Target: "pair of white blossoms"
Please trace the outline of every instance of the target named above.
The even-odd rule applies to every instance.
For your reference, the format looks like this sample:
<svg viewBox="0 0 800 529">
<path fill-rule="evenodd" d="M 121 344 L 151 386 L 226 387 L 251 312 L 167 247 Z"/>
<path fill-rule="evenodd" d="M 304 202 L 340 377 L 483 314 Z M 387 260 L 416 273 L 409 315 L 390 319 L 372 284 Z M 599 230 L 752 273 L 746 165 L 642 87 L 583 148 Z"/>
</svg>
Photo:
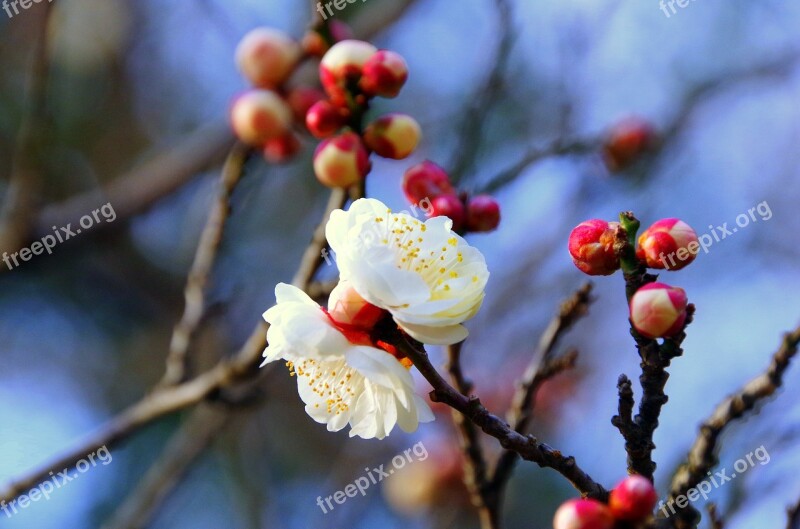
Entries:
<svg viewBox="0 0 800 529">
<path fill-rule="evenodd" d="M 350 436 L 383 439 L 397 425 L 406 432 L 415 431 L 420 422 L 433 421 L 433 415 L 427 403 L 417 394 L 409 370 L 412 364 L 396 352 L 394 347 L 374 338 L 373 327 L 389 318 L 408 335 L 425 344 L 446 345 L 463 341 L 469 335 L 462 323 L 475 315 L 480 308 L 489 274 L 483 255 L 452 230 L 452 221 L 446 217 L 435 217 L 423 222 L 405 213 L 394 213 L 377 199 L 361 199 L 354 202 L 348 211 L 335 210 L 326 225 L 326 238 L 335 253 L 341 281 L 331 294 L 327 309 L 322 308 L 300 289 L 281 282 L 275 290 L 277 304 L 262 315 L 269 324 L 264 364 L 283 359 L 297 378 L 299 394 L 310 417 L 320 423 L 326 423 L 329 431 L 338 431 L 351 424 Z"/>
</svg>

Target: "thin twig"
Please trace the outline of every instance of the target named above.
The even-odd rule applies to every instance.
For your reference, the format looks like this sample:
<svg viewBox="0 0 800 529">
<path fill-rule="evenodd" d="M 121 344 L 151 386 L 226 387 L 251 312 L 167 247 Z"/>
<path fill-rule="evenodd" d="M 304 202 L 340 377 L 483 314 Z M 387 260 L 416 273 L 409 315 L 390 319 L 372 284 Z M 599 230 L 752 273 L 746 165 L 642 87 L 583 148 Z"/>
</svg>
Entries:
<svg viewBox="0 0 800 529">
<path fill-rule="evenodd" d="M 493 511 L 486 501 L 484 493 L 487 482 L 486 478 L 487 470 L 485 458 L 475 425 L 462 414 L 454 409 L 451 409 L 453 421 L 458 431 L 462 450 L 465 457 L 464 482 L 470 495 L 473 504 L 479 513 L 482 529 L 496 529 L 498 525 L 497 513 Z M 462 394 L 470 394 L 473 387 L 471 382 L 465 378 L 461 365 L 461 354 L 463 342 L 447 346 L 447 362 L 446 369 L 455 388 Z"/>
<path fill-rule="evenodd" d="M 43 7 L 33 48 L 28 84 L 28 92 L 25 104 L 25 113 L 22 120 L 14 148 L 10 180 L 0 212 L 0 248 L 11 252 L 22 248 L 29 238 L 35 214 L 37 196 L 41 183 L 41 151 L 47 126 L 46 94 L 50 66 L 47 34 L 52 6 L 47 2 Z"/>
<path fill-rule="evenodd" d="M 431 401 L 444 403 L 455 409 L 471 420 L 487 434 L 497 439 L 504 448 L 518 453 L 523 459 L 531 461 L 542 467 L 552 468 L 560 473 L 573 484 L 576 489 L 586 496 L 605 501 L 609 493 L 576 464 L 574 457 L 566 456 L 530 435 L 523 435 L 513 430 L 505 421 L 489 412 L 476 396 L 468 397 L 455 390 L 438 372 L 431 363 L 426 352 L 407 343 L 404 337 L 395 337 L 391 343 L 398 345 L 398 350 L 412 362 L 433 388 L 430 394 Z"/>
<path fill-rule="evenodd" d="M 699 434 L 690 450 L 686 461 L 676 473 L 672 481 L 668 504 L 701 482 L 718 462 L 716 451 L 718 438 L 731 423 L 752 411 L 759 402 L 774 394 L 782 385 L 784 374 L 797 352 L 800 341 L 800 326 L 794 330 L 784 335 L 781 346 L 773 356 L 770 365 L 766 371 L 746 384 L 738 391 L 728 397 L 719 404 L 709 418 L 701 425 Z M 668 522 L 677 529 L 687 529 L 695 524 L 699 513 L 688 505 L 666 520 L 663 527 L 669 527 Z"/>
<path fill-rule="evenodd" d="M 800 52 L 791 51 L 785 54 L 749 68 L 703 81 L 687 92 L 674 116 L 663 126 L 659 144 L 650 157 L 653 160 L 664 151 L 666 146 L 677 139 L 687 127 L 697 109 L 716 94 L 728 88 L 735 83 L 748 81 L 764 77 L 771 77 L 785 75 L 791 71 L 791 65 L 797 62 Z M 475 193 L 493 193 L 514 181 L 527 169 L 538 162 L 552 157 L 582 155 L 597 152 L 604 142 L 604 134 L 591 137 L 573 138 L 560 137 L 547 144 L 530 148 L 518 161 L 485 180 L 477 189 Z"/>
<path fill-rule="evenodd" d="M 800 529 L 800 499 L 796 503 L 787 509 L 787 522 L 786 529 Z"/>
<path fill-rule="evenodd" d="M 202 171 L 209 169 L 222 162 L 234 143 L 234 138 L 227 123 L 217 123 L 200 128 L 176 144 L 160 150 L 139 166 L 116 178 L 104 187 L 79 194 L 63 202 L 49 205 L 39 212 L 34 226 L 34 237 L 39 237 L 52 232 L 52 226 L 64 226 L 97 207 L 99 203 L 111 202 L 117 216 L 114 223 L 106 223 L 101 226 L 121 226 L 125 220 L 148 209 L 158 200 L 170 194 Z"/>
<path fill-rule="evenodd" d="M 458 130 L 462 131 L 461 140 L 451 162 L 449 174 L 453 182 L 457 183 L 464 177 L 464 173 L 473 165 L 478 155 L 485 131 L 482 125 L 498 100 L 498 96 L 502 89 L 504 76 L 510 56 L 515 37 L 512 25 L 513 21 L 513 14 L 509 0 L 494 0 L 499 21 L 498 33 L 500 38 L 496 51 L 491 61 L 492 69 L 484 84 L 480 90 L 474 97 L 470 98 L 471 104 L 463 111 L 464 119 Z"/>
<path fill-rule="evenodd" d="M 710 518 L 711 529 L 724 529 L 724 521 L 718 511 L 717 505 L 712 502 L 707 504 L 706 508 Z"/>
<path fill-rule="evenodd" d="M 571 351 L 559 357 L 554 356 L 557 344 L 562 336 L 581 318 L 586 315 L 592 300 L 591 295 L 592 287 L 591 283 L 586 283 L 569 298 L 561 304 L 558 314 L 554 317 L 542 335 L 535 353 L 519 383 L 506 418 L 512 429 L 524 435 L 532 418 L 532 406 L 539 389 L 543 383 L 558 374 L 573 367 L 577 359 L 577 351 Z M 517 452 L 507 450 L 500 455 L 490 480 L 490 486 L 494 501 L 498 502 L 518 460 Z"/>
<path fill-rule="evenodd" d="M 225 227 L 231 212 L 231 197 L 242 177 L 250 149 L 238 142 L 232 149 L 227 159 L 220 178 L 218 195 L 207 220 L 188 276 L 185 288 L 185 307 L 181 319 L 174 329 L 166 362 L 166 369 L 160 385 L 172 385 L 185 381 L 190 374 L 191 368 L 188 350 L 195 332 L 205 313 L 205 290 L 222 240 Z"/>
<path fill-rule="evenodd" d="M 260 321 L 245 343 L 232 358 L 220 361 L 217 365 L 189 381 L 173 386 L 159 389 L 148 395 L 113 418 L 97 432 L 77 444 L 50 462 L 33 469 L 10 481 L 0 491 L 0 501 L 9 501 L 49 478 L 49 471 L 71 468 L 76 462 L 103 445 L 110 448 L 142 427 L 160 418 L 199 403 L 217 394 L 224 389 L 242 382 L 257 379 L 263 372 L 258 369 L 263 351 L 266 346 L 266 333 L 269 325 Z M 313 276 L 312 262 L 317 262 L 325 241 L 314 239 L 302 259 L 299 270 L 310 270 Z M 333 206 L 342 207 L 346 200 L 346 192 L 331 192 L 336 196 L 340 197 L 341 201 L 331 201 L 320 224 L 324 228 Z"/>
<path fill-rule="evenodd" d="M 218 407 L 202 406 L 194 411 L 175 436 L 171 438 L 158 460 L 154 462 L 134 491 L 101 528 L 106 529 L 143 529 L 149 525 L 159 506 L 163 504 L 166 498 L 213 441 L 217 434 L 223 430 L 233 417 L 230 410 Z"/>
</svg>

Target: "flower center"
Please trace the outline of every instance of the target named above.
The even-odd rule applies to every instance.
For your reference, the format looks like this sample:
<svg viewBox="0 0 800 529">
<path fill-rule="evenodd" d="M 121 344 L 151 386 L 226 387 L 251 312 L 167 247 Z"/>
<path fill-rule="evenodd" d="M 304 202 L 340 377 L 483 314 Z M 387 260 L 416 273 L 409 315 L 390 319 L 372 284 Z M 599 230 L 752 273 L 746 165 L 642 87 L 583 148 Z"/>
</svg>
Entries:
<svg viewBox="0 0 800 529">
<path fill-rule="evenodd" d="M 321 307 L 321 309 L 326 315 L 334 327 L 342 333 L 349 342 L 355 345 L 364 345 L 383 350 L 395 357 L 402 365 L 408 369 L 413 365 L 411 361 L 401 353 L 398 350 L 395 346 L 375 336 L 375 328 L 380 323 L 384 322 L 387 318 L 391 320 L 391 315 L 386 311 L 381 311 L 385 314 L 374 327 L 369 329 L 349 324 L 342 323 L 335 320 L 326 308 Z"/>
</svg>

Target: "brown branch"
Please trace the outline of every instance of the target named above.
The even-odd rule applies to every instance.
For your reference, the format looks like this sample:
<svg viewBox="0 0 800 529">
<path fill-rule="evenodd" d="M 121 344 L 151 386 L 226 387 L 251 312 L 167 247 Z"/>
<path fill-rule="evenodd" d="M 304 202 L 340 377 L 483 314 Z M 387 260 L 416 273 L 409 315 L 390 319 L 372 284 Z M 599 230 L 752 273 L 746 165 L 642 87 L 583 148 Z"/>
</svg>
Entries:
<svg viewBox="0 0 800 529">
<path fill-rule="evenodd" d="M 658 426 L 661 409 L 668 400 L 664 390 L 669 376 L 666 370 L 673 359 L 682 355 L 681 345 L 686 336 L 685 329 L 692 321 L 695 308 L 690 304 L 686 309 L 687 314 L 683 330 L 674 337 L 666 338 L 661 345 L 655 340 L 644 337 L 637 331 L 631 321 L 631 334 L 634 338 L 641 361 L 640 365 L 642 372 L 639 378 L 642 389 L 642 396 L 637 414 L 630 423 L 628 406 L 632 404 L 632 395 L 629 395 L 624 383 L 628 379 L 620 380 L 623 385 L 620 389 L 620 415 L 612 419 L 612 423 L 619 428 L 625 440 L 629 473 L 641 475 L 653 481 L 653 475 L 656 468 L 652 455 L 654 449 L 653 436 Z M 636 237 L 640 224 L 632 212 L 622 212 L 620 216 L 620 225 L 617 229 L 615 246 L 615 250 L 619 256 L 625 282 L 626 296 L 629 303 L 635 293 L 644 285 L 655 281 L 656 277 L 647 273 L 646 267 L 635 257 Z"/>
<path fill-rule="evenodd" d="M 206 406 L 201 406 L 194 411 L 175 436 L 172 437 L 157 461 L 153 463 L 135 490 L 116 511 L 112 517 L 103 525 L 101 529 L 142 529 L 148 526 L 159 508 L 175 488 L 184 478 L 191 467 L 211 444 L 216 436 L 230 422 L 232 415 L 228 409 Z"/>
<path fill-rule="evenodd" d="M 712 502 L 712 503 L 707 504 L 707 509 L 709 516 L 711 527 L 711 529 L 724 529 L 724 521 L 718 511 L 716 504 Z"/>
<path fill-rule="evenodd" d="M 787 509 L 787 522 L 786 529 L 800 529 L 800 499 L 796 503 Z"/>
<path fill-rule="evenodd" d="M 687 92 L 675 114 L 662 128 L 661 140 L 650 157 L 651 161 L 656 160 L 670 142 L 675 141 L 688 126 L 694 113 L 707 101 L 735 83 L 744 82 L 766 77 L 784 76 L 791 71 L 791 65 L 797 62 L 799 53 L 793 50 L 783 55 L 752 67 L 701 82 Z M 542 146 L 532 147 L 515 163 L 491 177 L 478 187 L 476 193 L 493 193 L 516 180 L 527 169 L 538 162 L 552 157 L 582 155 L 597 152 L 604 142 L 604 134 L 580 138 L 566 138 L 562 136 Z"/>
<path fill-rule="evenodd" d="M 539 389 L 544 382 L 564 371 L 574 367 L 578 353 L 573 350 L 559 357 L 554 357 L 556 347 L 561 337 L 581 318 L 587 314 L 591 299 L 592 283 L 586 283 L 561 305 L 559 311 L 542 334 L 536 351 L 519 383 L 506 418 L 512 429 L 521 434 L 525 433 L 532 418 L 532 407 Z M 502 453 L 495 466 L 490 482 L 490 487 L 494 501 L 499 503 L 503 491 L 510 478 L 519 456 L 511 449 Z"/>
<path fill-rule="evenodd" d="M 160 385 L 172 385 L 185 381 L 191 370 L 190 360 L 187 353 L 196 330 L 205 313 L 205 288 L 214 265 L 227 221 L 231 212 L 231 197 L 242 177 L 250 149 L 237 142 L 229 154 L 221 175 L 217 197 L 204 227 L 187 280 L 185 288 L 185 308 L 181 319 L 174 329 L 166 362 L 166 369 Z"/>
<path fill-rule="evenodd" d="M 515 36 L 512 26 L 513 20 L 512 9 L 509 0 L 494 0 L 499 22 L 498 34 L 501 38 L 491 62 L 493 66 L 491 71 L 480 91 L 470 98 L 471 103 L 463 113 L 464 119 L 457 130 L 462 131 L 461 140 L 451 162 L 449 174 L 453 183 L 457 183 L 463 178 L 466 171 L 475 163 L 484 137 L 485 128 L 482 126 L 497 100 L 503 86 L 503 79 L 508 63 Z"/>
<path fill-rule="evenodd" d="M 216 123 L 199 129 L 175 145 L 164 149 L 139 166 L 113 180 L 103 188 L 82 193 L 63 202 L 47 206 L 38 215 L 34 229 L 34 237 L 40 237 L 52 231 L 52 226 L 64 226 L 97 207 L 99 203 L 111 202 L 117 215 L 114 224 L 147 210 L 156 201 L 172 193 L 200 172 L 214 166 L 223 160 L 234 144 L 233 136 L 227 123 Z"/>
<path fill-rule="evenodd" d="M 189 381 L 173 386 L 158 389 L 113 418 L 97 432 L 73 446 L 57 458 L 10 481 L 0 491 L 0 501 L 10 501 L 48 478 L 50 470 L 59 470 L 72 467 L 76 462 L 103 445 L 112 447 L 142 427 L 162 417 L 197 404 L 240 382 L 257 379 L 263 372 L 258 369 L 266 342 L 266 333 L 269 325 L 260 321 L 245 343 L 232 358 L 220 361 L 217 365 Z M 322 242 L 316 239 L 311 243 L 315 251 L 306 250 L 298 270 L 311 270 L 311 261 L 318 262 Z M 331 201 L 320 224 L 323 229 L 334 206 L 343 207 L 346 200 L 346 193 L 333 191 L 332 196 L 340 197 L 341 201 Z"/>
<path fill-rule="evenodd" d="M 9 185 L 0 212 L 0 248 L 10 252 L 17 251 L 25 245 L 29 237 L 35 213 L 37 196 L 41 183 L 41 152 L 47 128 L 46 93 L 50 66 L 47 34 L 52 6 L 48 2 L 42 8 L 33 50 L 30 71 L 28 77 L 29 91 L 25 105 L 25 110 L 15 143 Z"/>
<path fill-rule="evenodd" d="M 593 138 L 577 139 L 568 141 L 561 138 L 543 146 L 533 147 L 523 154 L 518 161 L 488 179 L 478 187 L 475 194 L 491 194 L 495 192 L 514 181 L 529 167 L 542 160 L 553 157 L 572 155 L 582 155 L 597 151 L 601 144 L 601 140 Z"/>
<path fill-rule="evenodd" d="M 534 462 L 540 466 L 554 469 L 570 481 L 576 489 L 586 496 L 605 501 L 609 493 L 580 468 L 573 457 L 564 455 L 559 451 L 539 442 L 535 437 L 515 432 L 505 421 L 489 412 L 475 396 L 467 397 L 452 387 L 438 372 L 431 363 L 426 352 L 407 343 L 404 337 L 396 336 L 391 343 L 396 344 L 403 355 L 409 358 L 433 388 L 430 394 L 431 401 L 444 403 L 460 412 L 474 423 L 487 434 L 497 439 L 503 448 L 517 452 L 523 459 Z"/>
<path fill-rule="evenodd" d="M 770 365 L 766 371 L 746 384 L 738 391 L 728 397 L 719 404 L 709 418 L 701 425 L 699 434 L 689 452 L 686 462 L 679 468 L 672 481 L 668 504 L 701 482 L 718 462 L 716 451 L 719 436 L 731 423 L 752 411 L 757 403 L 774 394 L 782 384 L 784 374 L 797 351 L 800 340 L 800 326 L 784 336 L 781 346 L 773 356 Z M 688 506 L 680 510 L 668 520 L 678 529 L 687 529 L 695 524 L 698 514 L 696 510 Z"/>
<path fill-rule="evenodd" d="M 485 458 L 475 425 L 462 414 L 454 409 L 451 409 L 453 421 L 457 429 L 465 463 L 464 483 L 469 491 L 472 503 L 479 513 L 482 529 L 497 529 L 498 525 L 497 512 L 490 507 L 485 498 L 486 476 L 487 472 Z M 446 369 L 455 388 L 462 394 L 470 394 L 474 385 L 464 377 L 460 361 L 463 342 L 447 346 L 447 360 Z"/>
</svg>

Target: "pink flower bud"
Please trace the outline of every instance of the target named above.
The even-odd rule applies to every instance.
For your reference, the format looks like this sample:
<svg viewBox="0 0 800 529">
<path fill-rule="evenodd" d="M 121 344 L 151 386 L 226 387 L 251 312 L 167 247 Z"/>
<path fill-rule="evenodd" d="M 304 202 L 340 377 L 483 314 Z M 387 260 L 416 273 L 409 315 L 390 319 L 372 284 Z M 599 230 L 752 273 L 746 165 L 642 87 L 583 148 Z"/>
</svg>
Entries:
<svg viewBox="0 0 800 529">
<path fill-rule="evenodd" d="M 684 290 L 661 283 L 651 283 L 641 287 L 630 300 L 630 317 L 634 326 L 639 333 L 648 338 L 664 338 L 673 336 L 682 330 L 687 316 L 686 311 L 688 300 Z"/>
<path fill-rule="evenodd" d="M 340 107 L 335 106 L 329 102 L 324 100 L 316 103 L 309 109 L 305 117 L 306 127 L 312 135 L 318 138 L 325 138 L 331 136 L 337 132 L 346 124 L 349 113 Z"/>
<path fill-rule="evenodd" d="M 473 197 L 468 201 L 467 210 L 467 230 L 473 232 L 489 232 L 495 230 L 498 226 L 500 222 L 500 208 L 498 203 L 489 195 L 478 195 Z"/>
<path fill-rule="evenodd" d="M 625 169 L 631 165 L 642 155 L 654 147 L 657 140 L 657 134 L 650 123 L 640 118 L 629 118 L 615 125 L 608 133 L 603 149 L 605 162 L 610 171 L 619 171 Z"/>
<path fill-rule="evenodd" d="M 603 504 L 597 501 L 590 499 L 574 499 L 566 502 L 559 507 L 555 514 L 553 525 L 554 529 L 611 529 L 614 525 L 614 519 L 609 509 Z"/>
<path fill-rule="evenodd" d="M 466 213 L 465 207 L 462 201 L 454 195 L 441 195 L 431 200 L 431 206 L 432 216 L 448 216 L 453 222 L 453 231 L 459 231 L 463 227 L 465 219 Z"/>
<path fill-rule="evenodd" d="M 638 475 L 632 475 L 623 480 L 611 491 L 609 504 L 612 514 L 618 519 L 629 521 L 637 521 L 642 520 L 652 515 L 657 499 L 657 493 L 652 483 L 647 479 Z"/>
<path fill-rule="evenodd" d="M 350 83 L 357 82 L 362 74 L 363 67 L 367 61 L 377 50 L 372 44 L 358 40 L 344 40 L 331 47 L 321 60 L 320 67 L 320 79 L 325 90 L 335 104 L 342 105 L 346 103 L 346 95 Z"/>
<path fill-rule="evenodd" d="M 615 232 L 618 223 L 605 221 L 600 219 L 592 219 L 582 223 L 571 231 L 568 248 L 574 263 L 580 270 L 589 275 L 610 275 L 620 268 L 619 259 L 614 250 Z"/>
<path fill-rule="evenodd" d="M 416 120 L 406 114 L 392 113 L 379 118 L 368 126 L 364 134 L 365 144 L 378 155 L 387 158 L 399 160 L 408 157 L 416 148 L 421 138 L 421 129 Z"/>
<path fill-rule="evenodd" d="M 331 292 L 328 303 L 328 312 L 330 317 L 339 324 L 351 326 L 364 330 L 371 330 L 378 321 L 388 313 L 384 310 L 369 303 L 358 294 L 346 281 L 342 281 Z"/>
<path fill-rule="evenodd" d="M 637 257 L 651 268 L 673 270 L 678 270 L 687 266 L 695 259 L 700 247 L 696 233 L 687 223 L 675 218 L 669 218 L 657 221 L 640 235 L 638 242 Z"/>
<path fill-rule="evenodd" d="M 301 55 L 301 50 L 299 44 L 283 32 L 270 28 L 255 28 L 245 36 L 238 45 L 236 52 L 236 62 L 243 75 L 255 86 L 261 88 L 274 88 L 282 84 L 292 72 Z"/>
<path fill-rule="evenodd" d="M 264 146 L 263 151 L 265 159 L 271 163 L 283 163 L 288 161 L 299 152 L 301 145 L 294 133 L 288 132 L 282 136 L 268 140 Z"/>
<path fill-rule="evenodd" d="M 382 49 L 370 57 L 364 65 L 360 86 L 363 92 L 372 96 L 379 96 L 387 98 L 393 98 L 397 96 L 407 80 L 408 76 L 408 67 L 402 56 L 394 52 Z"/>
<path fill-rule="evenodd" d="M 235 100 L 232 106 L 230 116 L 232 128 L 237 136 L 242 142 L 255 146 L 262 146 L 267 141 L 285 134 L 291 122 L 291 110 L 279 95 L 270 90 L 255 89 L 244 93 Z"/>
<path fill-rule="evenodd" d="M 315 150 L 313 165 L 316 176 L 321 183 L 329 187 L 349 187 L 363 180 L 370 169 L 368 154 L 359 136 L 352 132 L 346 132 L 337 136 L 323 141 Z"/>
<path fill-rule="evenodd" d="M 442 168 L 433 162 L 429 161 L 425 161 L 410 168 L 405 172 L 402 185 L 404 193 L 410 203 L 415 204 L 426 198 L 431 200 L 443 195 L 455 195 L 456 191 L 453 187 L 447 174 Z"/>
<path fill-rule="evenodd" d="M 320 89 L 303 86 L 299 86 L 290 91 L 286 99 L 292 111 L 295 120 L 300 123 L 304 123 L 309 109 L 316 103 L 325 99 L 325 94 Z"/>
</svg>

